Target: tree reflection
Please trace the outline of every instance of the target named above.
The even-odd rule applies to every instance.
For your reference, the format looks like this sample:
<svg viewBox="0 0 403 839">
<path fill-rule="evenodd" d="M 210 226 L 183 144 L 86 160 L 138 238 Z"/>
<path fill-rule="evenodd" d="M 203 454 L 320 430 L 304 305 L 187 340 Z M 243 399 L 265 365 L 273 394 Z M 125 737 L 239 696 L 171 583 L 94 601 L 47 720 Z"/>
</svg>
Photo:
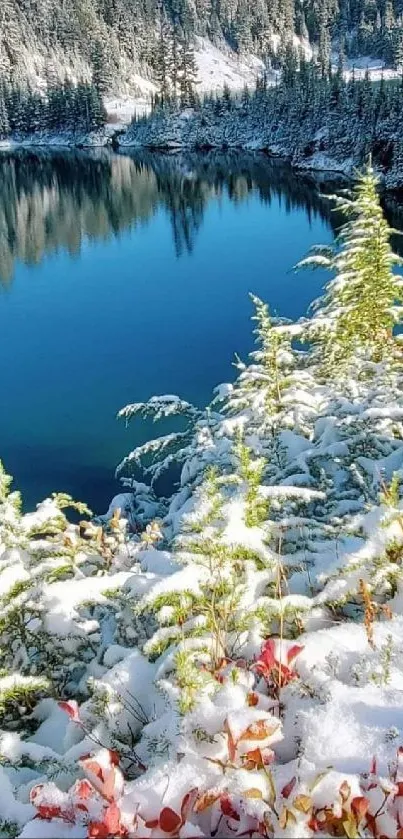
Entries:
<svg viewBox="0 0 403 839">
<path fill-rule="evenodd" d="M 0 279 L 4 285 L 11 281 L 17 260 L 31 266 L 37 264 L 47 255 L 63 250 L 74 256 L 79 254 L 85 240 L 106 240 L 140 224 L 146 224 L 160 207 L 166 212 L 171 222 L 174 246 L 178 256 L 192 250 L 208 203 L 226 196 L 234 203 L 244 202 L 252 194 L 258 195 L 262 202 L 270 204 L 277 199 L 289 212 L 300 207 L 311 217 L 319 215 L 335 227 L 337 221 L 322 193 L 329 190 L 329 184 L 321 185 L 309 176 L 298 176 L 290 167 L 261 155 L 234 153 L 178 154 L 173 155 L 149 153 L 113 154 L 103 150 L 95 152 L 52 152 L 25 150 L 17 153 L 0 154 Z"/>
</svg>

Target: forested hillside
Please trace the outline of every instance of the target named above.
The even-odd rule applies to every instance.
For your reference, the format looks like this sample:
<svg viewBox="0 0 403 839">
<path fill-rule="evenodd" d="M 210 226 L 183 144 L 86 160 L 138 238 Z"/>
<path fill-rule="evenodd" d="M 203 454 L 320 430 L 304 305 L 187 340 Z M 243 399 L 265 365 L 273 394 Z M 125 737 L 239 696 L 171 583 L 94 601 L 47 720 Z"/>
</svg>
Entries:
<svg viewBox="0 0 403 839">
<path fill-rule="evenodd" d="M 364 164 L 370 155 L 389 188 L 401 188 L 403 151 L 401 128 L 403 117 L 402 82 L 372 84 L 368 75 L 362 80 L 345 81 L 342 71 L 322 74 L 319 65 L 302 60 L 298 67 L 292 58 L 285 63 L 281 84 L 267 87 L 263 79 L 252 93 L 246 88 L 241 96 L 232 97 L 227 90 L 221 98 L 207 97 L 191 109 L 178 108 L 176 101 L 155 108 L 151 116 L 134 119 L 126 134 L 118 139 L 121 146 L 137 146 L 153 148 L 229 149 L 261 150 L 287 159 L 298 168 L 341 171 L 352 175 L 355 166 Z"/>
<path fill-rule="evenodd" d="M 324 67 L 329 61 L 332 44 L 335 50 L 350 55 L 367 54 L 378 55 L 397 67 L 401 62 L 403 51 L 403 0 L 276 0 L 172 0 L 106 0 L 2 0 L 0 11 L 0 72 L 37 81 L 53 75 L 63 78 L 66 73 L 76 80 L 93 76 L 99 87 L 105 90 L 117 89 L 123 84 L 135 86 L 136 75 L 157 79 L 165 58 L 161 45 L 167 42 L 167 36 L 175 31 L 177 39 L 187 41 L 197 35 L 209 38 L 213 43 L 230 48 L 240 54 L 254 53 L 272 65 L 281 66 L 290 42 L 310 43 L 318 53 L 320 62 Z"/>
</svg>

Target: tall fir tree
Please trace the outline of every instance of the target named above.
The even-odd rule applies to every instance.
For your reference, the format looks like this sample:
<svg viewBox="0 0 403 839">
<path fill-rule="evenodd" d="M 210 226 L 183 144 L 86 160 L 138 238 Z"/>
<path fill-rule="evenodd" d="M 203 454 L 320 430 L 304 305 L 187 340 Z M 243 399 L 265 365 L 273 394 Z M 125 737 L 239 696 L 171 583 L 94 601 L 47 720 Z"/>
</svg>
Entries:
<svg viewBox="0 0 403 839">
<path fill-rule="evenodd" d="M 180 99 L 182 107 L 187 107 L 194 106 L 197 101 L 196 85 L 197 83 L 197 68 L 193 43 L 185 37 L 180 41 L 179 58 L 179 83 Z"/>
</svg>

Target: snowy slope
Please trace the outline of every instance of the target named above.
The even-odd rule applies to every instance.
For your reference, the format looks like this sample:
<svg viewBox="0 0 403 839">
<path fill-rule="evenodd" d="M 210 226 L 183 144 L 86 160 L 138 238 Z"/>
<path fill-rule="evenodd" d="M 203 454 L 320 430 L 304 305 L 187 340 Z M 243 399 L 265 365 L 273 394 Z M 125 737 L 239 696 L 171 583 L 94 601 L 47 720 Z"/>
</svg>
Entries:
<svg viewBox="0 0 403 839">
<path fill-rule="evenodd" d="M 264 63 L 254 55 L 240 57 L 229 49 L 222 50 L 215 46 L 206 38 L 196 38 L 195 58 L 197 67 L 197 92 L 201 95 L 205 93 L 222 91 L 225 84 L 234 92 L 241 91 L 245 86 L 254 87 L 257 78 L 264 70 Z M 128 125 L 134 113 L 141 115 L 150 112 L 150 97 L 157 92 L 157 85 L 150 80 L 142 77 L 137 73 L 132 75 L 131 80 L 134 91 L 122 96 L 112 97 L 106 96 L 105 101 L 109 123 L 119 125 Z"/>
<path fill-rule="evenodd" d="M 242 90 L 245 85 L 254 86 L 256 79 L 264 70 L 264 63 L 254 55 L 241 57 L 229 50 L 223 51 L 217 48 L 207 38 L 197 38 L 195 56 L 198 72 L 198 80 L 197 89 L 200 93 L 221 90 L 226 85 L 233 91 Z"/>
</svg>

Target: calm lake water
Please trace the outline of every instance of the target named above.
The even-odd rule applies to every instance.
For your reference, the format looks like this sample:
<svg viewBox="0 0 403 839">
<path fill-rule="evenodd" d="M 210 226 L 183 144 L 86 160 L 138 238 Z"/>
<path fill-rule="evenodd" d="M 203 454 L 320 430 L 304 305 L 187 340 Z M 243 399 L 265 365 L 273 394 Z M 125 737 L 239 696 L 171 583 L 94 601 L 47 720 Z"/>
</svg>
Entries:
<svg viewBox="0 0 403 839">
<path fill-rule="evenodd" d="M 120 485 L 114 480 L 114 468 L 123 455 L 154 431 L 137 420 L 127 428 L 115 419 L 117 410 L 128 402 L 144 400 L 156 393 L 176 393 L 203 406 L 217 383 L 233 379 L 233 352 L 245 357 L 252 346 L 249 290 L 266 299 L 275 313 L 295 318 L 305 313 L 310 303 L 319 293 L 325 277 L 322 272 L 294 274 L 290 270 L 314 243 L 331 242 L 330 207 L 314 184 L 295 175 L 287 168 L 261 157 L 233 155 L 135 157 L 108 153 L 23 153 L 0 156 L 0 457 L 22 491 L 27 510 L 53 490 L 64 490 L 85 501 L 97 512 L 103 512 Z"/>
</svg>

